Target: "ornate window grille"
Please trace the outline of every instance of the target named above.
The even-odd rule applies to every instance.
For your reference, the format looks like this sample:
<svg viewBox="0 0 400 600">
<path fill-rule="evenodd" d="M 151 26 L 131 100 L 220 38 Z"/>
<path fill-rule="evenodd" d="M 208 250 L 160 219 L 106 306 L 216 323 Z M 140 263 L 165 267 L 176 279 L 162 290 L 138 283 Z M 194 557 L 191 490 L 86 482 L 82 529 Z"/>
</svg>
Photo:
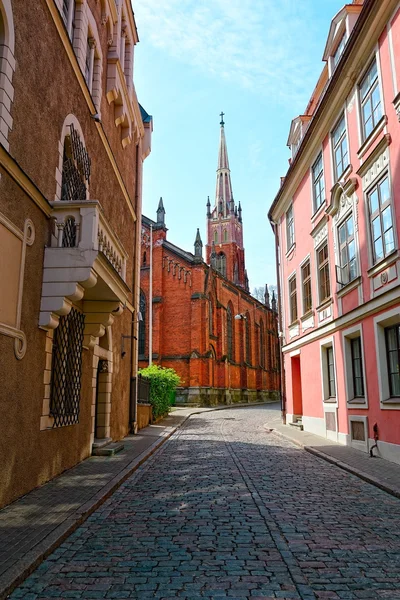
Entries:
<svg viewBox="0 0 400 600">
<path fill-rule="evenodd" d="M 77 226 L 74 217 L 68 217 L 65 222 L 63 230 L 62 247 L 68 247 L 72 248 L 77 246 Z"/>
<path fill-rule="evenodd" d="M 90 178 L 91 164 L 91 160 L 80 138 L 79 134 L 71 123 L 70 128 L 70 135 L 65 137 L 64 146 L 61 201 L 78 201 L 86 199 L 87 188 Z"/>
<path fill-rule="evenodd" d="M 145 355 L 145 341 L 146 319 L 146 299 L 145 295 L 141 290 L 140 295 L 139 309 L 142 317 L 142 319 L 139 323 L 138 342 L 138 351 L 139 355 Z"/>
<path fill-rule="evenodd" d="M 82 353 L 82 347 L 84 331 L 84 315 L 73 307 L 68 315 L 60 317 L 59 324 L 54 333 L 53 345 L 50 413 L 54 419 L 53 427 L 71 425 L 79 422 L 80 393 L 81 387 Z"/>
</svg>

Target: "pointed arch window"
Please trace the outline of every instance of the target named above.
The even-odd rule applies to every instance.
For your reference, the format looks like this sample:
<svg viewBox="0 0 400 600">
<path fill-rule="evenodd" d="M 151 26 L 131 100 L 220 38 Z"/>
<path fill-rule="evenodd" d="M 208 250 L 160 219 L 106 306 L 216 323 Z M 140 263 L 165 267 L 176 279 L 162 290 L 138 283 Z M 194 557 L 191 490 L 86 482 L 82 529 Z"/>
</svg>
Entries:
<svg viewBox="0 0 400 600">
<path fill-rule="evenodd" d="M 213 333 L 213 302 L 211 297 L 209 300 L 209 334 L 212 335 Z"/>
<path fill-rule="evenodd" d="M 226 229 L 224 231 L 224 242 L 227 242 L 228 240 L 228 233 Z"/>
<path fill-rule="evenodd" d="M 217 269 L 225 278 L 226 276 L 226 257 L 224 253 L 220 253 L 218 256 L 217 263 Z"/>
<path fill-rule="evenodd" d="M 260 362 L 260 366 L 265 369 L 265 343 L 264 324 L 262 318 L 260 321 L 260 333 L 259 338 L 260 346 L 259 350 Z"/>
<path fill-rule="evenodd" d="M 214 243 L 217 244 L 218 242 L 218 233 L 216 229 L 214 232 Z"/>
<path fill-rule="evenodd" d="M 246 313 L 245 324 L 245 329 L 246 357 L 246 363 L 250 365 L 251 363 L 251 324 L 250 317 L 249 313 Z"/>
<path fill-rule="evenodd" d="M 139 309 L 141 316 L 141 320 L 139 321 L 138 344 L 138 354 L 142 357 L 145 353 L 145 341 L 146 319 L 146 299 L 145 294 L 141 290 L 140 295 Z"/>
<path fill-rule="evenodd" d="M 228 306 L 227 311 L 227 356 L 230 361 L 234 361 L 234 326 L 233 313 L 231 307 L 232 306 Z"/>
</svg>

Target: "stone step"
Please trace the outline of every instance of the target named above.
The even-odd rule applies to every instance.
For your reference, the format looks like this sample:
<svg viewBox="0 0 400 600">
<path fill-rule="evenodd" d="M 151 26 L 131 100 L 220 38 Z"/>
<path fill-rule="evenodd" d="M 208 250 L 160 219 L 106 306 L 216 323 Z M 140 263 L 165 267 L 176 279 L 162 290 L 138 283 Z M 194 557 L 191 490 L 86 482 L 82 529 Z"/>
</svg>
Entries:
<svg viewBox="0 0 400 600">
<path fill-rule="evenodd" d="M 290 422 L 289 425 L 293 427 L 295 427 L 301 430 L 302 432 L 304 429 L 304 428 L 301 420 L 294 422 Z"/>
<path fill-rule="evenodd" d="M 110 443 L 104 446 L 96 447 L 95 448 L 93 444 L 92 455 L 97 456 L 113 456 L 124 449 L 124 444 L 119 442 L 115 442 L 117 443 Z"/>
</svg>

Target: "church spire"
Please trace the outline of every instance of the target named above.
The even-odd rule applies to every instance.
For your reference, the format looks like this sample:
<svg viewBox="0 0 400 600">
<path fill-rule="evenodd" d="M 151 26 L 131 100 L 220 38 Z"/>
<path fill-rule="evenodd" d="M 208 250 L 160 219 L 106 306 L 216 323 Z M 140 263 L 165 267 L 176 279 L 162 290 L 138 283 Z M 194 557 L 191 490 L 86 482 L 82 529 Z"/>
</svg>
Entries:
<svg viewBox="0 0 400 600">
<path fill-rule="evenodd" d="M 195 237 L 194 247 L 195 253 L 194 251 L 195 256 L 203 257 L 202 256 L 202 249 L 203 245 L 200 234 L 199 228 L 197 228 L 196 239 Z"/>
<path fill-rule="evenodd" d="M 162 197 L 160 197 L 160 198 L 157 210 L 157 224 L 160 225 L 165 226 L 165 211 Z"/>
<path fill-rule="evenodd" d="M 225 133 L 225 123 L 223 119 L 225 113 L 221 112 L 220 131 L 220 136 L 217 175 L 215 205 L 219 211 L 222 206 L 222 214 L 225 218 L 231 211 L 231 205 L 233 197 L 230 172 Z"/>
</svg>

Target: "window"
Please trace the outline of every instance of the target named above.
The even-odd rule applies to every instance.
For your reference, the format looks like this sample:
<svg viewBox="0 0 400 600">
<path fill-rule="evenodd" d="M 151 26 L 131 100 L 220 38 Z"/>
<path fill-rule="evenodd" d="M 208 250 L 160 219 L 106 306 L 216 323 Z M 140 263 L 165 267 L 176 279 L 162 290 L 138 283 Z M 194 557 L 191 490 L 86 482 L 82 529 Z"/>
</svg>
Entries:
<svg viewBox="0 0 400 600">
<path fill-rule="evenodd" d="M 329 268 L 328 245 L 326 240 L 325 243 L 317 251 L 318 278 L 319 288 L 319 299 L 320 303 L 321 303 L 330 298 L 330 283 Z"/>
<path fill-rule="evenodd" d="M 349 162 L 346 127 L 344 114 L 342 116 L 332 133 L 332 139 L 334 159 L 334 164 L 336 181 L 338 180 L 348 166 Z"/>
<path fill-rule="evenodd" d="M 217 269 L 225 278 L 226 276 L 226 257 L 224 253 L 220 253 L 217 258 Z"/>
<path fill-rule="evenodd" d="M 334 69 L 337 65 L 344 51 L 346 44 L 347 38 L 346 33 L 344 33 L 341 39 L 333 56 L 332 57 L 333 67 Z"/>
<path fill-rule="evenodd" d="M 388 176 L 385 176 L 381 181 L 376 184 L 368 194 L 368 203 L 370 216 L 371 238 L 373 250 L 373 259 L 374 263 L 385 257 L 394 250 L 395 246 L 394 239 L 393 216 L 392 217 L 391 198 Z"/>
<path fill-rule="evenodd" d="M 291 205 L 286 213 L 286 223 L 287 245 L 287 250 L 288 250 L 293 246 L 294 242 L 294 225 L 293 206 Z"/>
<path fill-rule="evenodd" d="M 234 360 L 234 344 L 233 317 L 232 310 L 230 306 L 228 306 L 227 311 L 227 355 L 229 360 L 232 361 Z"/>
<path fill-rule="evenodd" d="M 375 59 L 361 82 L 359 87 L 360 91 L 361 112 L 362 120 L 362 130 L 364 139 L 366 139 L 377 125 L 382 116 L 382 108 L 376 60 Z"/>
<path fill-rule="evenodd" d="M 246 363 L 250 365 L 251 365 L 251 326 L 250 317 L 248 313 L 246 315 L 245 324 L 246 346 Z"/>
<path fill-rule="evenodd" d="M 363 365 L 362 363 L 361 340 L 360 336 L 350 339 L 351 353 L 352 374 L 353 384 L 353 398 L 363 398 L 365 394 L 364 389 Z"/>
<path fill-rule="evenodd" d="M 265 369 L 265 342 L 264 325 L 263 320 L 260 320 L 260 333 L 259 338 L 260 348 L 259 352 L 260 358 L 260 366 Z"/>
<path fill-rule="evenodd" d="M 296 280 L 296 276 L 293 276 L 289 281 L 289 294 L 290 316 L 290 323 L 294 323 L 297 319 L 298 316 L 297 311 L 297 297 Z"/>
<path fill-rule="evenodd" d="M 69 37 L 73 41 L 75 24 L 74 25 L 75 15 L 75 0 L 62 0 L 62 17 L 64 21 Z"/>
<path fill-rule="evenodd" d="M 357 270 L 355 246 L 353 217 L 352 213 L 338 228 L 339 252 L 339 269 L 337 269 L 337 279 L 339 284 L 345 285 L 354 279 L 357 275 Z"/>
<path fill-rule="evenodd" d="M 216 229 L 214 232 L 214 243 L 217 244 L 218 242 L 218 233 Z"/>
<path fill-rule="evenodd" d="M 224 231 L 224 242 L 227 242 L 228 240 L 228 233 L 226 229 Z"/>
<path fill-rule="evenodd" d="M 139 320 L 138 343 L 138 354 L 143 356 L 145 353 L 145 341 L 146 319 L 146 299 L 145 295 L 141 290 L 140 294 L 139 309 L 141 316 L 141 320 Z"/>
<path fill-rule="evenodd" d="M 8 150 L 9 148 L 8 135 L 11 130 L 13 122 L 11 115 L 11 109 L 14 96 L 14 89 L 12 82 L 16 63 L 15 58 L 15 43 L 16 39 L 14 31 L 14 21 L 12 7 L 12 2 L 9 0 L 2 0 L 0 4 L 0 71 L 1 75 L 0 80 L 0 96 L 3 98 L 0 102 L 0 143 Z"/>
<path fill-rule="evenodd" d="M 209 300 L 209 334 L 212 335 L 213 333 L 213 302 L 211 298 Z"/>
<path fill-rule="evenodd" d="M 62 169 L 62 179 L 61 200 L 66 201 L 78 201 L 87 199 L 87 187 L 89 183 L 91 166 L 91 161 L 78 132 L 72 123 L 69 126 L 70 134 L 65 136 Z"/>
<path fill-rule="evenodd" d="M 311 280 L 310 261 L 308 260 L 301 268 L 302 285 L 303 305 L 303 314 L 308 313 L 312 308 L 312 299 Z"/>
<path fill-rule="evenodd" d="M 334 369 L 334 362 L 333 347 L 329 345 L 326 349 L 327 374 L 328 388 L 328 398 L 335 398 L 336 396 L 335 374 Z"/>
<path fill-rule="evenodd" d="M 323 167 L 322 152 L 318 157 L 312 168 L 313 194 L 314 208 L 314 212 L 316 212 L 320 206 L 324 203 L 325 199 L 324 178 Z"/>
<path fill-rule="evenodd" d="M 73 307 L 68 315 L 60 317 L 59 324 L 54 333 L 53 343 L 51 389 L 50 406 L 50 413 L 54 420 L 53 426 L 56 427 L 74 424 L 79 422 L 82 356 L 82 347 L 84 331 L 84 315 Z"/>
<path fill-rule="evenodd" d="M 399 369 L 400 359 L 400 324 L 395 324 L 397 325 L 385 328 L 385 338 L 387 358 L 387 368 L 389 383 L 389 391 L 391 397 L 400 397 L 400 373 Z"/>
</svg>

